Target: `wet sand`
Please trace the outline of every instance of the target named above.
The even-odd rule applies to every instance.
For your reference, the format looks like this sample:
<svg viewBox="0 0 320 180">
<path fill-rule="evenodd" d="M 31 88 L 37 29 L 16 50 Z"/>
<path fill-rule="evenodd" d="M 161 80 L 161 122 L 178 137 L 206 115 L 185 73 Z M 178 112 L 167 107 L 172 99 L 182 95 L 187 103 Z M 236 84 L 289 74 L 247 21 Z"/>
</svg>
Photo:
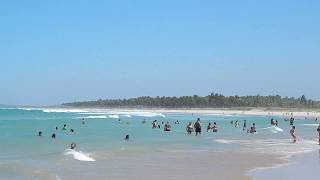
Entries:
<svg viewBox="0 0 320 180">
<path fill-rule="evenodd" d="M 320 150 L 316 151 L 310 153 L 297 155 L 290 158 L 290 163 L 287 164 L 276 168 L 264 168 L 251 171 L 249 174 L 254 177 L 254 179 L 262 180 L 277 179 L 288 179 L 292 180 L 311 179 L 319 179 L 320 175 Z"/>
<path fill-rule="evenodd" d="M 222 152 L 153 152 L 133 154 L 127 153 L 110 157 L 105 156 L 101 157 L 96 157 L 97 161 L 95 162 L 81 162 L 72 160 L 64 162 L 63 168 L 54 166 L 44 171 L 56 171 L 60 179 L 94 179 L 101 180 L 105 179 L 122 180 L 139 180 L 143 179 L 154 180 L 195 180 L 193 179 L 209 180 L 213 179 L 218 180 L 234 179 L 241 180 L 249 180 L 253 178 L 247 175 L 250 170 L 257 167 L 269 167 L 280 163 L 284 163 L 284 161 L 279 159 L 276 156 L 232 151 L 226 151 Z"/>
</svg>

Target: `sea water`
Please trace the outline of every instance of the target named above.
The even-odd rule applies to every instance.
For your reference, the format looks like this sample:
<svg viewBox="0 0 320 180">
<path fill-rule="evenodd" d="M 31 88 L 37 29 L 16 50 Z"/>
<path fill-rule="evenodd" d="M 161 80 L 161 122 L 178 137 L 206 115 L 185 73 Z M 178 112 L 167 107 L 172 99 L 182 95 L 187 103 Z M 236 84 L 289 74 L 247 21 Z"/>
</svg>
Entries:
<svg viewBox="0 0 320 180">
<path fill-rule="evenodd" d="M 260 153 L 274 153 L 289 156 L 300 153 L 310 152 L 319 149 L 316 130 L 318 123 L 313 119 L 297 119 L 295 123 L 298 142 L 294 145 L 289 134 L 291 126 L 282 117 L 211 114 L 206 115 L 192 114 L 158 113 L 134 110 L 130 111 L 100 110 L 85 110 L 25 108 L 17 109 L 0 109 L 0 179 L 61 179 L 65 173 L 65 168 L 75 168 L 81 166 L 98 166 L 100 162 L 116 157 L 148 153 L 166 152 L 219 151 L 233 150 Z M 189 121 L 194 123 L 197 118 L 201 118 L 202 128 L 202 134 L 198 137 L 186 134 L 186 127 Z M 252 134 L 243 131 L 243 120 L 247 120 L 247 129 L 255 122 L 258 133 Z M 216 122 L 219 128 L 218 133 L 206 132 L 207 124 Z M 163 132 L 163 123 L 170 122 L 172 126 L 172 132 Z M 270 125 L 270 118 L 278 119 L 279 127 Z M 162 128 L 152 129 L 152 123 L 156 119 Z M 78 146 L 72 151 L 69 145 L 74 142 Z M 239 121 L 239 127 L 235 127 L 231 122 Z M 129 142 L 124 140 L 126 134 L 130 136 Z M 51 138 L 52 133 L 56 133 L 56 139 Z M 38 136 L 38 131 L 42 131 L 42 137 Z M 62 130 L 65 123 L 67 130 Z M 178 120 L 181 124 L 174 124 Z M 69 129 L 74 129 L 73 134 Z M 84 125 L 82 119 L 86 120 Z"/>
</svg>

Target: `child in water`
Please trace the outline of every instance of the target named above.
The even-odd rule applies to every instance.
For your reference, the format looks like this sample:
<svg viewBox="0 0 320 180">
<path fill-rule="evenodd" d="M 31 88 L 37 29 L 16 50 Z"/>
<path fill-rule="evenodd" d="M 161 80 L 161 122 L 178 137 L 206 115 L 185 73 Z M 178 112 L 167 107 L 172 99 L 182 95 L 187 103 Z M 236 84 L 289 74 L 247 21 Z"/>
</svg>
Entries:
<svg viewBox="0 0 320 180">
<path fill-rule="evenodd" d="M 292 130 L 291 128 L 290 133 L 293 138 L 293 143 L 297 142 L 296 141 L 295 130 L 295 126 L 292 126 Z"/>
</svg>

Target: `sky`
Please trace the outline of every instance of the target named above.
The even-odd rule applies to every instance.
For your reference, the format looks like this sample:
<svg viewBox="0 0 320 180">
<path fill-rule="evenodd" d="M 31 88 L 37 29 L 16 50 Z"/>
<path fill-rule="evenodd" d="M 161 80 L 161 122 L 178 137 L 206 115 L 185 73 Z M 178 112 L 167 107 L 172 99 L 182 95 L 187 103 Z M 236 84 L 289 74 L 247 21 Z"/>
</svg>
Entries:
<svg viewBox="0 0 320 180">
<path fill-rule="evenodd" d="M 304 94 L 309 98 L 320 100 L 320 78 L 319 74 L 320 62 L 320 1 L 314 0 L 303 1 L 299 0 L 245 0 L 241 1 L 189 0 L 111 0 L 59 0 L 51 1 L 35 0 L 21 1 L 1 1 L 0 15 L 0 104 L 21 105 L 52 105 L 67 102 L 113 98 L 125 98 L 141 96 L 163 96 L 204 95 L 214 92 L 230 95 L 278 95 L 298 97 Z"/>
</svg>

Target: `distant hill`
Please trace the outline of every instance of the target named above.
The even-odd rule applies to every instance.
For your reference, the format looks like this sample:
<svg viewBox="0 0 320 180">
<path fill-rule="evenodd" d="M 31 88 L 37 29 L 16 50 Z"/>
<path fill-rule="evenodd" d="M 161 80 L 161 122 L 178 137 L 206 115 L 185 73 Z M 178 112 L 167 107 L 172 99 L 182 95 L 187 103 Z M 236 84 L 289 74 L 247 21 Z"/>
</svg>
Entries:
<svg viewBox="0 0 320 180">
<path fill-rule="evenodd" d="M 128 107 L 135 107 L 143 108 L 141 107 L 156 108 L 220 108 L 243 107 L 268 107 L 291 108 L 320 108 L 320 101 L 316 101 L 306 98 L 303 94 L 300 98 L 288 97 L 282 97 L 279 95 L 262 96 L 258 95 L 254 96 L 225 96 L 221 94 L 211 93 L 210 95 L 204 96 L 192 95 L 194 96 L 168 97 L 151 97 L 147 96 L 135 98 L 125 99 L 108 99 L 102 100 L 77 102 L 65 103 L 61 105 L 68 107 L 103 107 L 107 108 Z"/>
</svg>

